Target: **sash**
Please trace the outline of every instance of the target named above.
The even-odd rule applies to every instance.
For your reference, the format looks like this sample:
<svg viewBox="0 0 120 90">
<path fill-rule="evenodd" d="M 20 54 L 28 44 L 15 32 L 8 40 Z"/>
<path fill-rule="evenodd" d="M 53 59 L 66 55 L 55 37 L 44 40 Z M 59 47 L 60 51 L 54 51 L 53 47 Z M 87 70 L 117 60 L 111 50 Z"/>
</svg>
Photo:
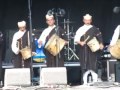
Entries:
<svg viewBox="0 0 120 90">
<path fill-rule="evenodd" d="M 53 28 L 49 34 L 46 38 L 46 42 L 49 40 L 52 35 L 56 33 L 56 29 L 55 31 L 56 28 L 57 27 Z"/>
<path fill-rule="evenodd" d="M 28 31 L 25 32 L 24 35 L 20 39 L 18 39 L 18 42 L 19 42 L 19 47 L 20 49 L 25 48 L 26 46 L 28 46 L 28 40 L 30 39 L 28 38 Z M 21 48 L 21 47 L 23 47 Z M 22 46 L 21 46 L 22 45 Z"/>
<path fill-rule="evenodd" d="M 87 31 L 86 32 L 81 38 L 81 41 L 83 41 L 87 39 L 86 43 L 87 42 L 88 42 L 92 39 L 94 38 L 92 37 L 95 37 L 100 34 L 101 34 L 94 25 L 93 27 L 92 27 Z M 89 37 L 89 38 L 88 39 L 88 37 Z"/>
</svg>

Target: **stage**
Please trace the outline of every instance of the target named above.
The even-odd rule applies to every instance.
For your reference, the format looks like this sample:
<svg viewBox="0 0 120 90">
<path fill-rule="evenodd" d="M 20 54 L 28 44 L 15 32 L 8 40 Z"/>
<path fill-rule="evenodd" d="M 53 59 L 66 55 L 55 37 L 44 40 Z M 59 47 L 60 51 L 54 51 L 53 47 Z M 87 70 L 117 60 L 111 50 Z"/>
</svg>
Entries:
<svg viewBox="0 0 120 90">
<path fill-rule="evenodd" d="M 120 90 L 120 84 L 119 83 L 111 82 L 98 82 L 97 84 L 94 84 L 90 86 L 88 85 L 82 85 L 72 86 L 68 86 L 68 85 L 63 87 L 63 86 L 58 87 L 54 87 L 48 88 L 37 86 L 23 87 L 22 87 L 17 86 L 19 87 L 15 86 L 4 87 L 0 89 L 1 90 Z M 98 84 L 99 83 L 99 86 Z"/>
<path fill-rule="evenodd" d="M 24 88 L 21 90 L 119 90 L 120 88 L 120 87 L 101 87 L 89 86 L 85 86 L 79 85 L 81 86 L 72 86 L 64 88 L 41 88 L 37 87 L 39 88 L 37 89 L 38 88 L 34 89 L 34 86 L 33 89 L 28 88 Z"/>
<path fill-rule="evenodd" d="M 39 83 L 39 75 L 35 76 L 37 75 L 34 76 L 35 83 L 33 84 L 35 85 L 25 87 L 23 86 L 11 86 L 0 88 L 0 90 L 105 90 L 103 89 L 108 90 L 120 90 L 120 84 L 115 82 L 107 81 L 109 80 L 98 82 L 93 84 L 87 85 L 81 85 L 81 81 L 80 83 L 81 77 L 80 79 L 81 75 L 80 64 L 79 62 L 65 62 L 65 66 L 67 69 L 67 85 L 65 86 L 57 86 L 56 88 L 56 85 L 53 89 L 53 87 L 46 88 L 40 87 L 38 83 Z M 36 73 L 37 72 L 37 74 L 41 74 L 36 71 L 40 70 L 39 71 L 41 70 L 39 69 L 46 67 L 46 64 L 44 63 L 33 63 L 33 67 L 35 75 Z M 13 66 L 10 62 L 9 64 L 3 64 L 2 69 L 3 67 L 3 70 L 10 68 L 11 68 L 12 70 Z M 34 84 L 36 83 L 37 81 L 37 84 Z"/>
<path fill-rule="evenodd" d="M 67 71 L 67 76 L 68 84 L 78 84 L 76 85 L 80 84 L 80 83 L 81 79 L 80 81 L 81 77 L 80 79 L 81 75 L 81 70 L 80 63 L 78 62 L 65 62 L 64 66 L 66 67 Z M 46 68 L 46 64 L 44 63 L 33 63 L 33 76 L 32 80 L 34 85 L 38 85 L 40 76 L 40 73 L 42 68 Z M 2 75 L 4 79 L 4 77 L 6 68 L 7 69 L 16 69 L 14 68 L 12 63 L 3 63 L 2 70 L 3 68 L 3 75 Z"/>
</svg>

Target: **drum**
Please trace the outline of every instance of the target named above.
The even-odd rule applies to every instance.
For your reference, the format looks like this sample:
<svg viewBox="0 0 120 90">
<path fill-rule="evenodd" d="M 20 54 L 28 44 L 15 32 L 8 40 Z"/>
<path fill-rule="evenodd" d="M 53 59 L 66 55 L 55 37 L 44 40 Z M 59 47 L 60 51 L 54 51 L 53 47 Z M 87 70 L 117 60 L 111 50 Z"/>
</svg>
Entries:
<svg viewBox="0 0 120 90">
<path fill-rule="evenodd" d="M 54 33 L 46 44 L 45 47 L 46 51 L 47 50 L 53 55 L 55 56 L 61 51 L 65 44 L 65 40 L 64 40 L 57 35 L 55 34 Z"/>
<path fill-rule="evenodd" d="M 110 47 L 110 52 L 113 57 L 117 59 L 120 59 L 120 39 L 119 39 L 114 46 Z"/>
<path fill-rule="evenodd" d="M 87 44 L 93 53 L 94 52 L 95 52 L 99 50 L 100 48 L 100 46 L 98 40 L 95 38 L 97 37 L 92 37 L 94 38 L 90 40 Z"/>
<path fill-rule="evenodd" d="M 24 60 L 25 60 L 31 57 L 32 56 L 31 53 L 31 48 L 30 47 L 26 47 L 20 50 L 20 51 Z"/>
</svg>

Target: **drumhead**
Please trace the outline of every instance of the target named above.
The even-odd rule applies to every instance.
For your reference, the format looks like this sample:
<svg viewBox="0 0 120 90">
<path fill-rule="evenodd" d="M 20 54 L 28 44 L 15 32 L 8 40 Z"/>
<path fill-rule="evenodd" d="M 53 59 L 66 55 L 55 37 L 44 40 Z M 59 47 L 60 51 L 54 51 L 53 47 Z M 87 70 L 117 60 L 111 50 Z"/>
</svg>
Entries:
<svg viewBox="0 0 120 90">
<path fill-rule="evenodd" d="M 47 50 L 53 55 L 55 56 L 61 51 L 65 44 L 65 40 L 61 38 L 55 34 L 53 35 L 52 36 L 46 44 L 45 47 L 46 51 Z"/>
<path fill-rule="evenodd" d="M 119 59 L 120 59 L 120 39 L 118 39 L 115 45 L 111 47 L 110 48 L 110 53 L 114 58 Z"/>
<path fill-rule="evenodd" d="M 94 52 L 95 52 L 99 50 L 100 48 L 100 46 L 98 40 L 95 38 L 97 37 L 92 37 L 94 38 L 90 40 L 87 44 L 93 53 Z"/>
<path fill-rule="evenodd" d="M 20 51 L 24 60 L 25 60 L 31 57 L 32 56 L 31 53 L 31 48 L 30 47 L 26 47 L 20 50 Z"/>
</svg>

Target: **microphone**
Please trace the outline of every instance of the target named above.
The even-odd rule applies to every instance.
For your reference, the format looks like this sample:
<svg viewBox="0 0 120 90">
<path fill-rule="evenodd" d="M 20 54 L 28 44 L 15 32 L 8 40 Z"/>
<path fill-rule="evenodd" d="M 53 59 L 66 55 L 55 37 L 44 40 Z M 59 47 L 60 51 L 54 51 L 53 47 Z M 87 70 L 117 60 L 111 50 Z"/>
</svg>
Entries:
<svg viewBox="0 0 120 90">
<path fill-rule="evenodd" d="M 117 6 L 113 8 L 113 12 L 117 14 L 120 12 L 120 7 Z"/>
</svg>

